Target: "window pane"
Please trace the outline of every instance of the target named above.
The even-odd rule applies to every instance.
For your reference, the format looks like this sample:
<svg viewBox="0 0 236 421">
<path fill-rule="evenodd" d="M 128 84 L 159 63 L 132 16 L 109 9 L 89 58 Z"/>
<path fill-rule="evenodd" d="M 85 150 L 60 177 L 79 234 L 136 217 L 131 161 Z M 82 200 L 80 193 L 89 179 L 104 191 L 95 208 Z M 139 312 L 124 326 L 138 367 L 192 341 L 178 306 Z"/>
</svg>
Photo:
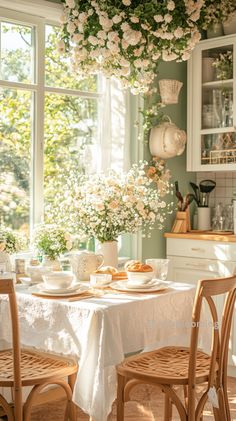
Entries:
<svg viewBox="0 0 236 421">
<path fill-rule="evenodd" d="M 34 82 L 34 31 L 31 27 L 15 24 L 5 22 L 1 22 L 1 79 L 17 82 L 28 83 Z"/>
<path fill-rule="evenodd" d="M 0 89 L 0 167 L 0 223 L 15 229 L 28 230 L 29 222 L 29 218 L 30 160 L 31 138 L 31 131 L 32 97 L 31 93 L 25 91 L 10 89 Z"/>
<path fill-rule="evenodd" d="M 45 55 L 46 75 L 46 86 L 51 86 L 55 87 L 73 89 L 77 89 L 82 91 L 86 91 L 97 92 L 97 77 L 95 76 L 83 77 L 78 75 L 73 74 L 70 68 L 70 61 L 69 57 L 67 57 L 57 52 L 57 43 L 59 39 L 59 33 L 60 29 L 58 27 L 46 25 L 46 51 Z"/>
<path fill-rule="evenodd" d="M 45 132 L 44 155 L 44 183 L 45 205 L 47 210 L 50 204 L 54 205 L 54 200 L 57 193 L 64 194 L 65 181 L 72 172 L 78 173 L 85 172 L 92 166 L 92 149 L 96 148 L 98 140 L 98 125 L 97 121 L 98 115 L 98 102 L 94 99 L 87 99 L 79 97 L 68 96 L 48 93 L 45 98 Z"/>
</svg>

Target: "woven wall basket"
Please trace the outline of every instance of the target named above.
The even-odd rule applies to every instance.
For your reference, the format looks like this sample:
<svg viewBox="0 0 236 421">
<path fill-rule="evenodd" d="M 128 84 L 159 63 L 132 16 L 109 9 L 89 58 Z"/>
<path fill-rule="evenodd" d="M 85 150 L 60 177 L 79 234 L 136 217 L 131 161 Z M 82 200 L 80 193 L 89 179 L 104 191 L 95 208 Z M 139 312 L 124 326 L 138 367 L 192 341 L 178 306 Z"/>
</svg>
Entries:
<svg viewBox="0 0 236 421">
<path fill-rule="evenodd" d="M 167 79 L 163 79 L 159 81 L 160 95 L 161 95 L 162 103 L 167 104 L 177 104 L 178 102 L 178 98 L 180 90 L 183 85 L 183 83 L 177 80 Z"/>
</svg>

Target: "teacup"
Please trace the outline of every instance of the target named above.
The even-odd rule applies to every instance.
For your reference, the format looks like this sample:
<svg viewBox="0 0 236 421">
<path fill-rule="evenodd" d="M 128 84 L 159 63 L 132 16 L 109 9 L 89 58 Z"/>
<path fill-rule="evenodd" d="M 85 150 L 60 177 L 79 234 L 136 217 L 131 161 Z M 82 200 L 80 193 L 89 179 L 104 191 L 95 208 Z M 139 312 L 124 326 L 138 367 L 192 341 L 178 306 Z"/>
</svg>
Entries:
<svg viewBox="0 0 236 421">
<path fill-rule="evenodd" d="M 145 284 L 145 283 L 150 281 L 154 276 L 154 272 L 153 271 L 147 272 L 139 272 L 127 271 L 127 274 L 129 283 L 133 281 L 136 283 Z"/>
<path fill-rule="evenodd" d="M 51 272 L 47 274 L 43 275 L 43 280 L 46 287 L 52 289 L 65 289 L 70 287 L 74 279 L 74 277 L 73 273 L 69 272 L 61 271 L 62 272 L 56 271 L 55 272 Z"/>
<path fill-rule="evenodd" d="M 109 284 L 112 280 L 112 274 L 100 273 L 95 273 L 90 275 L 90 284 L 94 287 L 102 287 Z"/>
</svg>

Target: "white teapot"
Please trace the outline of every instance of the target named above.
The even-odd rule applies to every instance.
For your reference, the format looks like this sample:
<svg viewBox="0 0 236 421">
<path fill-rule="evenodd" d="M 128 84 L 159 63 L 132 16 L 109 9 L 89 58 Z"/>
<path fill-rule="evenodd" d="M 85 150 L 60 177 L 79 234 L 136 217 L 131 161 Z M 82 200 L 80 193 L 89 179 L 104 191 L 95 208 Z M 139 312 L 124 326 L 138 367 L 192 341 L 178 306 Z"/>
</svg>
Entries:
<svg viewBox="0 0 236 421">
<path fill-rule="evenodd" d="M 159 157 L 165 159 L 171 158 L 178 155 L 182 154 L 185 148 L 186 140 L 187 140 L 185 131 L 180 129 L 173 123 L 170 121 L 161 124 L 161 125 L 152 128 L 150 133 L 149 144 L 151 155 Z"/>
<path fill-rule="evenodd" d="M 73 272 L 76 277 L 77 281 L 89 281 L 90 277 L 90 274 L 97 270 L 103 263 L 104 259 L 103 255 L 92 252 L 90 252 L 85 250 L 77 252 L 73 253 L 69 253 L 68 255 L 72 269 Z"/>
</svg>

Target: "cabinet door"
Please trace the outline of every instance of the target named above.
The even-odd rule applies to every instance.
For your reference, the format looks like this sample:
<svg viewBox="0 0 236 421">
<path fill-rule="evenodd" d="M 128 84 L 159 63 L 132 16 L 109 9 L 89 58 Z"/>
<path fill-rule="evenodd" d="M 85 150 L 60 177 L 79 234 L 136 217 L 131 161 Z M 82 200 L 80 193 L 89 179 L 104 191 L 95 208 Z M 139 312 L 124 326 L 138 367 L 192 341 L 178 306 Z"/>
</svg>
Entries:
<svg viewBox="0 0 236 421">
<path fill-rule="evenodd" d="M 225 262 L 207 259 L 203 259 L 180 257 L 173 256 L 167 255 L 170 260 L 170 267 L 168 275 L 168 279 L 177 282 L 185 282 L 190 283 L 196 285 L 199 279 L 205 279 L 216 278 L 225 276 Z"/>
<path fill-rule="evenodd" d="M 187 170 L 192 171 L 203 171 L 236 170 L 236 111 L 235 86 L 234 79 L 236 75 L 236 35 L 214 39 L 206 40 L 198 44 L 188 65 L 188 151 Z"/>
</svg>

